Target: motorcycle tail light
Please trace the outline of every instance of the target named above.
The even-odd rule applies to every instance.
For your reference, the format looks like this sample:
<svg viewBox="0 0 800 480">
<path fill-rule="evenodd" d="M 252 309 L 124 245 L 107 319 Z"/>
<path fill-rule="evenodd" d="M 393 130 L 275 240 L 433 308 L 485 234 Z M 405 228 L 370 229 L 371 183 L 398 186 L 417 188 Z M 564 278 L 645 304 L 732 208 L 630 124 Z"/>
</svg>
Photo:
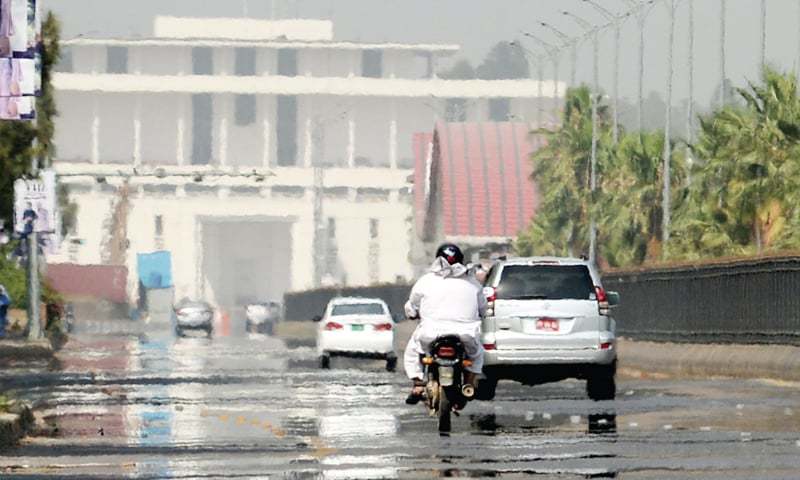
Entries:
<svg viewBox="0 0 800 480">
<path fill-rule="evenodd" d="M 433 362 L 433 358 L 429 356 L 426 356 L 422 358 L 422 363 L 426 365 L 431 365 Z"/>
<path fill-rule="evenodd" d="M 437 353 L 438 356 L 444 358 L 451 358 L 455 356 L 456 354 L 455 348 L 448 346 L 443 346 L 438 348 Z"/>
</svg>

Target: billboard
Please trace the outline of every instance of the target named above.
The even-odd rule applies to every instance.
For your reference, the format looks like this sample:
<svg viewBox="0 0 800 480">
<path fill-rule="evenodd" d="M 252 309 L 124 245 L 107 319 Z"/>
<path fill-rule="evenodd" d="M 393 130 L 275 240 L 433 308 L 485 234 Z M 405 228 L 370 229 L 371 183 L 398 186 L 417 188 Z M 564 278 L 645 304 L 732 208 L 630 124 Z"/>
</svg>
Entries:
<svg viewBox="0 0 800 480">
<path fill-rule="evenodd" d="M 34 231 L 41 234 L 49 252 L 57 251 L 59 240 L 59 221 L 57 209 L 56 176 L 54 170 L 44 170 L 40 179 L 17 179 L 14 183 L 14 230 L 21 235 L 26 235 Z"/>
<path fill-rule="evenodd" d="M 35 118 L 35 101 L 26 97 L 33 97 L 41 93 L 41 0 L 0 0 L 0 120 L 29 120 Z"/>
</svg>

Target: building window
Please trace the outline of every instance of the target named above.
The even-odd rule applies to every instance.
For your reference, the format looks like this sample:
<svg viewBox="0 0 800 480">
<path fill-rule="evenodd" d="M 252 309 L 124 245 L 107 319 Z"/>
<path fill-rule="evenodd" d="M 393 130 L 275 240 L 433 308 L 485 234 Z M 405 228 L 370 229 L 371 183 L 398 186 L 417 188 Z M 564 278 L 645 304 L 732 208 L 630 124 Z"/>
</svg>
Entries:
<svg viewBox="0 0 800 480">
<path fill-rule="evenodd" d="M 447 121 L 454 122 L 462 122 L 466 121 L 467 115 L 467 101 L 463 98 L 448 98 L 446 101 L 446 115 Z"/>
<path fill-rule="evenodd" d="M 327 235 L 330 240 L 332 240 L 336 238 L 336 222 L 335 218 L 328 218 L 327 225 Z"/>
<path fill-rule="evenodd" d="M 62 46 L 60 52 L 60 56 L 59 61 L 56 68 L 56 71 L 66 73 L 73 73 L 73 55 L 72 48 L 67 46 L 68 47 Z"/>
<path fill-rule="evenodd" d="M 124 74 L 128 73 L 128 49 L 125 47 L 108 46 L 106 51 L 107 57 L 107 73 L 116 74 Z"/>
<path fill-rule="evenodd" d="M 362 77 L 381 78 L 383 67 L 382 63 L 383 58 L 381 50 L 362 50 Z"/>
<path fill-rule="evenodd" d="M 240 76 L 254 76 L 256 73 L 256 50 L 253 48 L 235 48 L 235 75 Z"/>
<path fill-rule="evenodd" d="M 280 49 L 278 52 L 278 75 L 283 76 L 291 76 L 289 77 L 297 76 L 297 50 L 293 49 Z"/>
<path fill-rule="evenodd" d="M 489 119 L 492 121 L 501 122 L 508 121 L 510 116 L 510 98 L 493 98 L 489 100 Z"/>
<path fill-rule="evenodd" d="M 377 219 L 370 219 L 370 239 L 374 240 L 378 238 L 379 234 L 379 220 Z"/>
<path fill-rule="evenodd" d="M 213 52 L 211 48 L 205 47 L 194 47 L 192 50 L 192 70 L 194 75 L 213 75 Z"/>
<path fill-rule="evenodd" d="M 211 163 L 212 147 L 213 112 L 212 99 L 211 94 L 196 94 L 192 96 L 192 154 L 191 163 L 195 165 L 206 165 Z"/>
<path fill-rule="evenodd" d="M 297 164 L 297 97 L 286 95 L 278 95 L 278 109 L 275 128 L 278 139 L 278 165 L 285 166 L 291 166 Z"/>
<path fill-rule="evenodd" d="M 243 95 L 236 95 L 235 100 L 235 121 L 237 126 L 244 126 L 253 124 L 256 119 L 256 95 L 241 94 Z"/>
<path fill-rule="evenodd" d="M 163 236 L 163 216 L 161 215 L 156 215 L 155 218 L 155 237 L 159 237 Z"/>
</svg>

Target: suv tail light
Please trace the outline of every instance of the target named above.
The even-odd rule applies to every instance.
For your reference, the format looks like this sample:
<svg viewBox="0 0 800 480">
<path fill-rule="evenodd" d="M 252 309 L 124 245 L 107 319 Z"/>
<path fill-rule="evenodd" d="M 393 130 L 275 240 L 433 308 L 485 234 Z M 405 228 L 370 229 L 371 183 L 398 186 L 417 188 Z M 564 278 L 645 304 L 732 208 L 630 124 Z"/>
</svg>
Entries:
<svg viewBox="0 0 800 480">
<path fill-rule="evenodd" d="M 497 297 L 497 293 L 495 287 L 486 287 L 482 290 L 487 300 L 486 316 L 494 316 L 495 302 Z"/>
<path fill-rule="evenodd" d="M 442 346 L 437 349 L 437 356 L 444 358 L 450 358 L 455 357 L 456 353 L 455 348 L 454 348 L 450 346 Z"/>
<path fill-rule="evenodd" d="M 605 290 L 599 286 L 595 286 L 596 296 L 598 302 L 599 312 L 600 315 L 608 315 L 610 310 L 607 296 Z"/>
<path fill-rule="evenodd" d="M 329 331 L 334 330 L 338 330 L 343 329 L 343 325 L 339 323 L 335 322 L 329 322 L 325 324 L 324 329 Z"/>
<path fill-rule="evenodd" d="M 374 330 L 377 331 L 391 331 L 393 327 L 391 323 L 382 323 L 374 325 Z"/>
</svg>

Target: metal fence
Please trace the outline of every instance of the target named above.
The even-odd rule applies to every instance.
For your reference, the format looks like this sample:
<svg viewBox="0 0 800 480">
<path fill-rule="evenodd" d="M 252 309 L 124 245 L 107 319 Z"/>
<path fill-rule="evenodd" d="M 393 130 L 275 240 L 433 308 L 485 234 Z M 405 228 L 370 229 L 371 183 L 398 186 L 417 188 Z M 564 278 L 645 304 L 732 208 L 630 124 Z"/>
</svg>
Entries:
<svg viewBox="0 0 800 480">
<path fill-rule="evenodd" d="M 800 257 L 783 257 L 745 260 L 690 266 L 606 272 L 603 282 L 606 289 L 620 292 L 622 302 L 613 312 L 619 335 L 641 340 L 677 341 L 705 343 L 763 343 L 800 344 Z M 309 320 L 316 315 L 321 315 L 328 301 L 335 296 L 357 296 L 382 298 L 390 307 L 392 313 L 401 315 L 410 289 L 409 285 L 387 285 L 370 287 L 316 290 L 287 294 L 285 298 L 286 318 L 290 320 Z"/>
<path fill-rule="evenodd" d="M 347 296 L 377 298 L 383 299 L 388 305 L 392 314 L 397 315 L 403 315 L 403 306 L 407 299 L 411 288 L 411 285 L 379 285 L 381 286 L 358 287 L 331 289 L 320 289 L 301 292 L 288 293 L 284 296 L 285 308 L 285 319 L 294 321 L 309 320 L 318 315 L 322 315 L 328 302 L 333 298 L 339 296 Z"/>
<path fill-rule="evenodd" d="M 704 342 L 737 343 L 771 343 L 800 344 L 800 256 L 756 259 L 694 266 L 611 272 L 604 275 L 604 287 L 620 292 L 621 304 L 614 312 L 619 335 L 640 339 Z"/>
</svg>

